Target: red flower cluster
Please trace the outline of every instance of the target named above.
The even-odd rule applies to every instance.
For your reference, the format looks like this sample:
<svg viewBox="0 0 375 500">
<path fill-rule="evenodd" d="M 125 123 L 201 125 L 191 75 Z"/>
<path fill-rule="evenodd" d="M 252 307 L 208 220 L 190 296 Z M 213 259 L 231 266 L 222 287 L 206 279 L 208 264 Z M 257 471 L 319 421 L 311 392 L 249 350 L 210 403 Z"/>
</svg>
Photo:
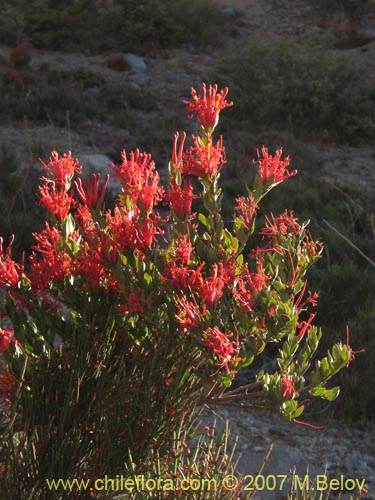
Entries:
<svg viewBox="0 0 375 500">
<path fill-rule="evenodd" d="M 283 374 L 282 377 L 281 386 L 285 388 L 282 395 L 285 399 L 285 397 L 291 398 L 290 397 L 298 396 L 298 392 L 294 389 L 293 382 L 290 376 Z"/>
<path fill-rule="evenodd" d="M 46 165 L 42 160 L 41 162 L 46 172 L 50 174 L 51 178 L 42 177 L 43 183 L 39 188 L 40 204 L 46 208 L 51 213 L 55 216 L 58 221 L 62 221 L 67 215 L 72 207 L 73 199 L 73 194 L 68 193 L 70 188 L 71 180 L 75 172 L 81 173 L 82 169 L 79 165 L 78 160 L 72 158 L 70 152 L 66 153 L 61 159 L 55 150 L 51 155 L 50 162 Z"/>
<path fill-rule="evenodd" d="M 59 157 L 58 153 L 53 150 L 50 160 L 48 164 L 46 164 L 41 160 L 40 160 L 46 172 L 50 173 L 51 177 L 60 186 L 62 186 L 70 183 L 70 181 L 75 173 L 82 174 L 82 167 L 80 167 L 77 159 L 72 158 L 70 151 L 63 155 L 63 157 Z M 68 189 L 68 186 L 65 187 Z"/>
<path fill-rule="evenodd" d="M 214 176 L 219 172 L 226 161 L 225 156 L 225 151 L 222 142 L 222 137 L 217 143 L 215 147 L 212 143 L 212 136 L 209 136 L 206 144 L 203 144 L 199 137 L 193 136 L 194 146 L 189 149 L 184 156 L 183 173 L 201 178 L 207 175 Z"/>
<path fill-rule="evenodd" d="M 254 296 L 256 293 L 267 287 L 267 281 L 271 278 L 264 273 L 262 261 L 258 259 L 257 268 L 257 272 L 251 272 L 246 265 L 242 267 L 242 272 L 235 278 L 234 282 L 233 293 L 238 303 L 242 309 L 250 313 L 252 313 L 256 303 Z"/>
<path fill-rule="evenodd" d="M 277 217 L 275 217 L 271 212 L 270 217 L 266 216 L 265 218 L 266 222 L 265 227 L 259 231 L 259 235 L 260 234 L 268 238 L 274 242 L 278 241 L 280 235 L 287 237 L 300 234 L 302 227 L 294 216 L 293 211 L 286 211 Z"/>
<path fill-rule="evenodd" d="M 229 373 L 230 371 L 229 367 L 229 363 L 240 361 L 240 358 L 233 357 L 239 352 L 238 345 L 239 345 L 238 341 L 231 340 L 229 339 L 233 337 L 233 333 L 226 334 L 221 332 L 217 327 L 213 327 L 215 328 L 210 328 L 205 331 L 206 336 L 203 340 L 203 344 L 212 351 L 218 360 L 217 364 L 221 366 L 225 365 L 226 372 Z"/>
<path fill-rule="evenodd" d="M 29 259 L 31 270 L 28 276 L 32 284 L 34 294 L 41 293 L 45 298 L 45 293 L 48 289 L 51 282 L 56 281 L 62 281 L 69 273 L 71 258 L 61 250 L 59 245 L 62 234 L 54 227 L 50 227 L 46 222 L 46 228 L 39 234 L 34 234 L 34 238 L 37 240 L 37 244 L 33 246 L 33 251 Z"/>
<path fill-rule="evenodd" d="M 7 249 L 4 256 L 3 243 L 3 238 L 0 237 L 0 286 L 5 288 L 16 287 L 21 276 L 23 272 L 23 266 L 20 265 L 14 262 L 11 256 L 11 249 L 14 239 L 14 235 L 11 235 Z"/>
<path fill-rule="evenodd" d="M 171 190 L 165 194 L 165 200 L 169 202 L 170 206 L 179 218 L 183 219 L 191 213 L 192 204 L 192 200 L 199 197 L 193 193 L 192 181 L 190 178 L 188 181 L 184 178 L 183 186 L 179 186 L 174 180 L 171 184 Z"/>
<path fill-rule="evenodd" d="M 74 183 L 76 190 L 82 201 L 87 207 L 90 211 L 99 209 L 103 206 L 106 188 L 109 180 L 109 174 L 106 174 L 102 188 L 100 196 L 98 197 L 100 174 L 93 174 L 90 178 L 82 182 L 81 178 L 78 178 Z"/>
<path fill-rule="evenodd" d="M 138 149 L 131 151 L 128 159 L 125 151 L 122 152 L 122 162 L 119 167 L 111 166 L 117 178 L 119 179 L 125 195 L 129 195 L 134 202 L 140 201 L 147 211 L 151 211 L 152 207 L 162 200 L 163 194 L 163 189 L 159 184 L 159 175 L 155 170 L 155 165 L 151 158 L 151 154 L 141 153 Z"/>
<path fill-rule="evenodd" d="M 251 229 L 253 222 L 254 217 L 259 207 L 255 202 L 252 194 L 245 198 L 239 195 L 236 199 L 236 205 L 235 209 L 238 218 L 247 230 Z"/>
<path fill-rule="evenodd" d="M 4 329 L 0 328 L 0 350 L 2 350 L 7 351 L 12 343 L 16 345 L 16 346 L 20 348 L 22 347 L 15 337 L 14 336 L 14 330 L 8 329 Z"/>
<path fill-rule="evenodd" d="M 270 155 L 267 148 L 262 147 L 261 154 L 257 150 L 258 159 L 253 161 L 259 164 L 259 173 L 262 180 L 263 184 L 267 183 L 271 179 L 274 186 L 288 178 L 297 174 L 297 169 L 290 172 L 287 169 L 290 163 L 290 159 L 289 156 L 282 160 L 282 148 L 277 150 L 274 156 Z"/>
<path fill-rule="evenodd" d="M 217 90 L 218 89 L 217 85 L 209 85 L 208 91 L 204 82 L 201 86 L 201 94 L 197 94 L 196 90 L 193 87 L 191 93 L 193 101 L 187 100 L 182 101 L 187 105 L 189 111 L 191 112 L 190 119 L 196 114 L 202 126 L 206 129 L 213 129 L 216 125 L 218 121 L 220 111 L 226 107 L 233 105 L 233 102 L 224 100 L 228 92 L 227 86 L 218 93 Z"/>
</svg>

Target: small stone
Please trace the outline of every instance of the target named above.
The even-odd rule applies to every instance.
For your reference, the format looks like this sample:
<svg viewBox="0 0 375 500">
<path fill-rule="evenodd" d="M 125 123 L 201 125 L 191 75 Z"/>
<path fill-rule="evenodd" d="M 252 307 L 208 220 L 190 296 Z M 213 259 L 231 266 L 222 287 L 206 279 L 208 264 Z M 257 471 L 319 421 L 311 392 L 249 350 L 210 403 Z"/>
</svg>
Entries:
<svg viewBox="0 0 375 500">
<path fill-rule="evenodd" d="M 236 15 L 236 11 L 235 7 L 231 6 L 228 6 L 222 9 L 222 11 L 223 15 L 227 17 L 234 17 Z"/>
<path fill-rule="evenodd" d="M 99 91 L 98 87 L 88 87 L 84 89 L 83 94 L 88 96 L 92 96 L 97 95 L 98 91 Z"/>
<path fill-rule="evenodd" d="M 128 64 L 131 71 L 135 73 L 142 73 L 147 71 L 147 66 L 143 58 L 135 54 L 130 53 L 127 53 L 123 54 L 124 58 Z"/>
</svg>

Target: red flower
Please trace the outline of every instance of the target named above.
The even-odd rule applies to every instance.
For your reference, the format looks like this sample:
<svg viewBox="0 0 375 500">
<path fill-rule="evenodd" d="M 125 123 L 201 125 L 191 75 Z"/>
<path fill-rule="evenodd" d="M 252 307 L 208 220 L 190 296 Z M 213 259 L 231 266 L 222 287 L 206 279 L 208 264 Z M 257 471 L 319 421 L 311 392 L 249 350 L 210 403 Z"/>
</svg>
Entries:
<svg viewBox="0 0 375 500">
<path fill-rule="evenodd" d="M 191 212 L 192 202 L 193 199 L 198 198 L 198 196 L 193 194 L 192 180 L 191 179 L 188 181 L 184 181 L 183 187 L 179 186 L 173 181 L 171 187 L 172 188 L 170 192 L 166 193 L 165 200 L 170 202 L 170 206 L 178 217 L 184 218 Z"/>
<path fill-rule="evenodd" d="M 178 289 L 182 289 L 191 287 L 195 287 L 198 281 L 202 280 L 201 270 L 204 265 L 203 263 L 195 269 L 191 269 L 185 266 L 178 267 L 175 262 L 167 264 L 165 270 L 163 274 L 163 282 L 170 282 L 172 286 Z"/>
<path fill-rule="evenodd" d="M 347 325 L 346 330 L 346 346 L 349 350 L 349 360 L 346 365 L 346 367 L 349 367 L 350 363 L 355 359 L 356 354 L 365 352 L 367 351 L 363 348 L 357 351 L 355 351 L 350 347 L 349 342 L 349 328 Z"/>
<path fill-rule="evenodd" d="M 199 138 L 193 135 L 194 145 L 184 154 L 184 160 L 183 173 L 199 177 L 203 177 L 207 175 L 213 176 L 219 172 L 226 161 L 224 148 L 222 144 L 222 136 L 215 146 L 213 146 L 211 136 L 207 139 L 207 144 L 203 144 Z"/>
<path fill-rule="evenodd" d="M 242 223 L 245 228 L 249 230 L 252 226 L 253 220 L 258 208 L 258 206 L 254 201 L 253 195 L 251 194 L 246 198 L 240 196 L 236 198 L 237 206 L 236 204 L 235 210 L 239 219 Z"/>
<path fill-rule="evenodd" d="M 233 341 L 229 340 L 233 335 L 233 333 L 226 334 L 221 332 L 217 327 L 209 328 L 204 332 L 206 336 L 203 340 L 203 344 L 208 348 L 213 351 L 214 354 L 218 359 L 217 365 L 225 365 L 226 371 L 228 373 L 230 372 L 229 367 L 229 363 L 238 361 L 241 359 L 233 357 L 239 352 L 238 345 L 239 345 L 238 341 Z"/>
<path fill-rule="evenodd" d="M 184 265 L 188 265 L 190 262 L 191 255 L 194 249 L 193 245 L 191 243 L 186 236 L 181 236 L 178 240 L 174 248 L 174 253 L 173 262 L 179 262 Z"/>
<path fill-rule="evenodd" d="M 131 313 L 136 313 L 141 314 L 144 312 L 144 308 L 141 303 L 141 302 L 145 302 L 145 300 L 140 298 L 139 295 L 141 291 L 139 287 L 136 291 L 131 293 L 127 296 L 125 304 L 124 304 L 117 306 L 117 309 L 120 314 Z"/>
<path fill-rule="evenodd" d="M 274 241 L 278 241 L 280 235 L 287 237 L 301 234 L 302 227 L 294 216 L 293 211 L 287 211 L 275 218 L 271 212 L 270 217 L 265 216 L 266 223 L 265 227 L 259 231 L 259 235 L 260 234 Z"/>
<path fill-rule="evenodd" d="M 247 265 L 243 267 L 242 274 L 236 277 L 234 281 L 233 293 L 236 299 L 239 303 L 246 311 L 251 313 L 256 303 L 254 298 L 254 294 L 267 286 L 267 282 L 270 278 L 264 274 L 263 267 L 261 260 L 258 260 L 257 265 L 257 272 L 252 272 L 248 269 Z"/>
<path fill-rule="evenodd" d="M 316 315 L 316 313 L 311 313 L 307 321 L 302 321 L 298 323 L 298 328 L 300 328 L 300 330 L 298 334 L 297 333 L 296 338 L 299 342 L 302 339 L 306 332 L 307 330 L 309 333 L 312 328 L 311 322 L 312 322 Z"/>
<path fill-rule="evenodd" d="M 175 317 L 180 324 L 181 328 L 189 330 L 190 329 L 199 327 L 203 321 L 203 316 L 199 306 L 196 301 L 195 297 L 191 296 L 192 300 L 189 301 L 185 295 L 181 297 L 174 297 L 173 299 L 176 306 L 178 310 Z M 205 306 L 203 303 L 203 314 L 205 311 Z"/>
<path fill-rule="evenodd" d="M 181 140 L 179 148 L 178 147 L 178 143 L 179 133 L 176 131 L 174 134 L 173 141 L 173 145 L 171 163 L 174 168 L 178 171 L 181 171 L 182 160 L 183 156 L 183 151 L 184 143 L 186 138 L 186 134 L 184 131 L 181 135 Z"/>
<path fill-rule="evenodd" d="M 263 146 L 261 151 L 263 158 L 257 149 L 258 159 L 253 162 L 259 164 L 259 173 L 261 177 L 263 184 L 270 180 L 272 177 L 272 182 L 273 186 L 279 183 L 292 176 L 296 175 L 297 169 L 290 172 L 287 169 L 290 163 L 290 159 L 289 156 L 282 160 L 281 161 L 282 152 L 282 148 L 278 149 L 274 156 L 268 154 L 268 149 Z"/>
<path fill-rule="evenodd" d="M 302 302 L 305 292 L 307 284 L 307 281 L 305 281 L 302 289 L 297 298 L 296 300 L 294 297 L 294 306 L 298 312 L 305 309 L 308 304 L 311 303 L 311 305 L 315 307 L 317 305 L 317 301 L 319 297 L 319 292 L 314 292 L 312 295 L 310 291 L 308 291 L 309 297 L 307 298 Z"/>
<path fill-rule="evenodd" d="M 6 251 L 4 256 L 3 245 L 3 238 L 0 237 L 0 286 L 8 288 L 11 287 L 16 287 L 21 276 L 23 272 L 23 267 L 13 261 L 11 257 L 11 249 L 14 239 L 14 234 L 12 234 L 9 239 L 9 244 Z"/>
<path fill-rule="evenodd" d="M 162 219 L 158 213 L 154 213 L 147 217 L 146 217 L 139 222 L 134 223 L 135 247 L 144 252 L 151 247 L 153 243 L 157 242 L 157 235 L 163 235 L 164 233 L 160 226 L 161 226 Z"/>
<path fill-rule="evenodd" d="M 86 180 L 82 183 L 82 181 L 79 177 L 74 183 L 76 190 L 82 201 L 90 210 L 95 210 L 101 208 L 104 202 L 105 191 L 108 183 L 109 178 L 109 174 L 106 174 L 99 199 L 98 198 L 98 192 L 99 186 L 100 174 L 93 174 L 90 178 Z"/>
<path fill-rule="evenodd" d="M 7 350 L 9 347 L 14 338 L 14 330 L 0 329 L 0 350 Z"/>
<path fill-rule="evenodd" d="M 66 190 L 65 185 L 58 187 L 55 181 L 48 179 L 43 179 L 43 183 L 42 186 L 39 186 L 39 192 L 40 198 L 39 203 L 47 209 L 50 213 L 54 214 L 58 221 L 62 221 L 67 215 L 70 209 L 73 199 L 73 195 L 68 195 Z"/>
<path fill-rule="evenodd" d="M 298 396 L 298 392 L 294 389 L 293 383 L 290 377 L 284 374 L 282 376 L 281 387 L 285 387 L 285 389 L 282 395 L 284 397 L 289 397 Z"/>
<path fill-rule="evenodd" d="M 228 87 L 223 88 L 218 94 L 217 89 L 217 84 L 214 85 L 210 85 L 208 91 L 204 82 L 201 86 L 201 95 L 197 94 L 196 90 L 192 88 L 191 93 L 193 100 L 184 100 L 183 103 L 187 105 L 188 109 L 191 113 L 189 116 L 190 120 L 196 114 L 202 126 L 206 129 L 213 129 L 216 125 L 218 121 L 220 111 L 226 107 L 233 105 L 233 102 L 229 102 L 225 100 L 225 98 L 228 92 Z"/>
<path fill-rule="evenodd" d="M 115 206 L 113 213 L 107 212 L 107 219 L 108 231 L 113 237 L 114 244 L 115 244 L 119 251 L 121 251 L 125 248 L 135 248 L 134 224 L 139 211 L 138 207 L 123 207 Z"/>
<path fill-rule="evenodd" d="M 58 154 L 55 150 L 51 153 L 51 157 L 49 163 L 45 164 L 42 160 L 40 160 L 43 166 L 46 171 L 52 171 L 52 178 L 61 186 L 66 186 L 66 189 L 68 189 L 67 182 L 71 180 L 75 172 L 80 174 L 82 171 L 82 167 L 80 167 L 77 159 L 72 159 L 70 151 L 64 154 L 62 158 L 59 158 Z"/>
<path fill-rule="evenodd" d="M 31 272 L 29 276 L 34 292 L 44 292 L 52 280 L 62 281 L 68 273 L 71 259 L 63 251 L 59 249 L 59 244 L 61 235 L 55 227 L 50 228 L 46 222 L 46 228 L 39 234 L 34 233 L 33 236 L 37 240 L 37 244 L 33 246 L 33 251 L 29 259 L 31 268 Z M 40 259 L 35 252 L 41 254 Z"/>
<path fill-rule="evenodd" d="M 128 160 L 125 150 L 122 153 L 122 162 L 119 167 L 111 166 L 115 174 L 119 179 L 125 194 L 130 196 L 134 202 L 140 201 L 147 211 L 150 211 L 153 205 L 157 204 L 162 199 L 163 193 L 163 188 L 158 185 L 159 181 L 159 175 L 155 170 L 155 165 L 151 158 L 151 154 L 141 153 L 137 148 L 135 151 L 131 151 Z"/>
<path fill-rule="evenodd" d="M 197 289 L 203 301 L 211 306 L 213 306 L 217 300 L 221 298 L 226 284 L 228 283 L 229 277 L 225 271 L 224 265 L 221 261 L 220 263 L 212 265 L 211 275 L 200 279 Z"/>
</svg>

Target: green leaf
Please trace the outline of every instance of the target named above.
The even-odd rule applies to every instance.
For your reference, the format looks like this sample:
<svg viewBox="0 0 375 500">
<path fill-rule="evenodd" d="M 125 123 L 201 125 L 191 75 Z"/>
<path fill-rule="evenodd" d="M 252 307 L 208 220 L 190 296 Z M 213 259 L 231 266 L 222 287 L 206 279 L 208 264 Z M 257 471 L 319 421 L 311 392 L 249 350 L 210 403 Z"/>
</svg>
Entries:
<svg viewBox="0 0 375 500">
<path fill-rule="evenodd" d="M 339 387 L 335 387 L 331 389 L 327 389 L 322 386 L 318 386 L 310 390 L 309 392 L 312 396 L 319 397 L 320 397 L 329 401 L 332 401 L 337 398 L 338 394 L 339 396 L 340 388 Z"/>
<path fill-rule="evenodd" d="M 71 214 L 69 212 L 68 214 L 64 221 L 63 220 L 62 229 L 62 233 L 65 239 L 68 239 L 73 232 L 75 228 L 75 223 L 73 218 Z"/>
</svg>

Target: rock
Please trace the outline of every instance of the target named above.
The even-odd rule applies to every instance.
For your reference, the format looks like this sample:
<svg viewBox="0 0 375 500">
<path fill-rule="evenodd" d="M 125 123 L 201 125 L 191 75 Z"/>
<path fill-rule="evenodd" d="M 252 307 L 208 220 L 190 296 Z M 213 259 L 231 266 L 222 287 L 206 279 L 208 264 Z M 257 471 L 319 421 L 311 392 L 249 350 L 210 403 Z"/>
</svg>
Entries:
<svg viewBox="0 0 375 500">
<path fill-rule="evenodd" d="M 223 15 L 227 17 L 234 17 L 236 15 L 236 11 L 235 7 L 231 6 L 228 6 L 222 9 L 222 11 Z"/>
<path fill-rule="evenodd" d="M 357 36 L 361 38 L 368 41 L 368 43 L 369 43 L 375 40 L 375 28 L 363 28 L 359 30 L 358 29 Z"/>
<path fill-rule="evenodd" d="M 88 87 L 84 89 L 83 94 L 87 96 L 93 96 L 97 95 L 99 91 L 98 87 Z"/>
<path fill-rule="evenodd" d="M 128 64 L 131 72 L 136 73 L 143 73 L 147 71 L 147 66 L 143 58 L 137 55 L 130 53 L 124 53 L 123 56 L 125 60 Z"/>
<path fill-rule="evenodd" d="M 129 80 L 141 86 L 146 84 L 149 80 L 149 76 L 144 72 L 140 73 L 135 73 L 129 76 Z"/>
</svg>

